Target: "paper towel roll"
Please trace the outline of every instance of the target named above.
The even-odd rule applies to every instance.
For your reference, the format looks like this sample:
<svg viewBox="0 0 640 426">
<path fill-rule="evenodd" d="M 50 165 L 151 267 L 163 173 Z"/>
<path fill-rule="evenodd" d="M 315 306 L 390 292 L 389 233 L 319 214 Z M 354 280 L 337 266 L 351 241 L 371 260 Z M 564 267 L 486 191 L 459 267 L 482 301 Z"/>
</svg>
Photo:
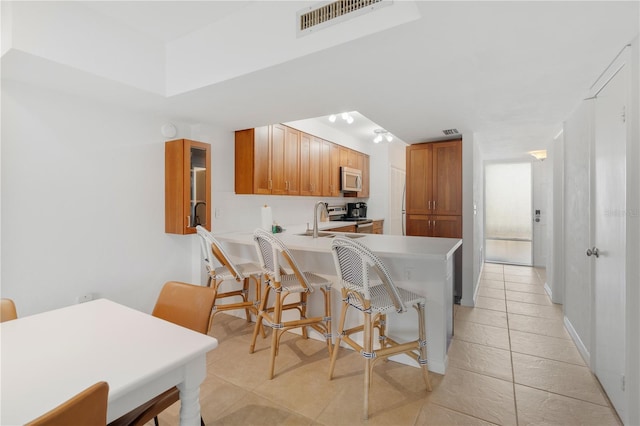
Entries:
<svg viewBox="0 0 640 426">
<path fill-rule="evenodd" d="M 261 209 L 261 227 L 266 231 L 270 232 L 272 231 L 272 227 L 273 219 L 271 207 L 265 204 Z"/>
</svg>

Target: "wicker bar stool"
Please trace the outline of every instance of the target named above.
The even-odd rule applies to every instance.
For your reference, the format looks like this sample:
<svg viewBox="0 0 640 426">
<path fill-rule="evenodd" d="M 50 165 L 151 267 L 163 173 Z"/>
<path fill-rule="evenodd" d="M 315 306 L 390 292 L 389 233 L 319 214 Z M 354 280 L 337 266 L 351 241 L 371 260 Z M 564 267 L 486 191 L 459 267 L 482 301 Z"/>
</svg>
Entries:
<svg viewBox="0 0 640 426">
<path fill-rule="evenodd" d="M 425 312 L 425 298 L 412 292 L 396 287 L 382 261 L 365 246 L 351 239 L 344 237 L 335 237 L 332 243 L 332 252 L 338 275 L 341 281 L 343 302 L 337 336 L 330 364 L 329 379 L 332 378 L 338 351 L 342 340 L 361 354 L 365 360 L 364 383 L 364 419 L 368 419 L 369 392 L 373 367 L 376 361 L 401 353 L 405 353 L 417 361 L 421 368 L 423 377 L 428 391 L 431 391 L 427 361 Z M 408 306 L 412 306 L 418 311 L 418 339 L 405 343 L 399 343 L 386 336 L 386 314 L 392 312 L 405 313 Z M 364 313 L 364 324 L 345 330 L 345 318 L 350 307 Z M 374 329 L 378 328 L 380 347 L 376 350 L 373 346 Z M 363 347 L 355 341 L 350 336 L 357 333 L 363 333 Z M 370 270 L 381 280 L 370 282 Z"/>
<path fill-rule="evenodd" d="M 207 285 L 215 290 L 215 299 L 210 322 L 210 326 L 215 315 L 223 311 L 241 309 L 245 310 L 247 322 L 251 322 L 250 311 L 257 316 L 261 292 L 262 268 L 254 263 L 243 263 L 237 264 L 233 262 L 213 235 L 200 225 L 195 228 L 200 238 L 202 257 L 209 275 Z M 222 282 L 232 280 L 242 284 L 243 288 L 219 293 Z M 256 300 L 248 300 L 250 280 L 254 280 L 256 291 Z M 230 297 L 240 297 L 242 301 L 234 303 L 218 304 L 218 300 Z"/>
<path fill-rule="evenodd" d="M 275 360 L 278 353 L 280 339 L 287 330 L 298 328 L 302 328 L 303 337 L 307 338 L 307 327 L 311 327 L 325 337 L 330 356 L 332 350 L 331 327 L 331 281 L 312 273 L 302 271 L 288 249 L 280 240 L 270 233 L 257 228 L 253 235 L 259 260 L 265 275 L 265 289 L 262 294 L 262 298 L 250 348 L 250 353 L 254 352 L 258 331 L 262 328 L 262 324 L 265 320 L 272 329 L 271 355 L 269 373 L 269 379 L 274 378 Z M 307 317 L 307 305 L 308 295 L 319 289 L 324 294 L 324 316 Z M 283 311 L 296 309 L 299 313 L 299 320 L 283 321 L 282 317 Z M 281 267 L 281 258 L 285 260 L 292 273 L 286 273 Z M 271 290 L 275 296 L 273 306 L 267 306 Z M 298 301 L 285 302 L 289 295 L 298 295 Z"/>
</svg>

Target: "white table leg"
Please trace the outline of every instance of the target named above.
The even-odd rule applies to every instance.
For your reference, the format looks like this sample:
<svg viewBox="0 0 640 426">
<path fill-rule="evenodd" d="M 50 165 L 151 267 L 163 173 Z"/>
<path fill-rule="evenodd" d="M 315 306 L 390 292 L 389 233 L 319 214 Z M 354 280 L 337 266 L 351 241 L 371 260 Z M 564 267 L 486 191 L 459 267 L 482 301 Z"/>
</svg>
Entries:
<svg viewBox="0 0 640 426">
<path fill-rule="evenodd" d="M 200 426 L 200 421 L 201 417 L 200 410 L 199 395 L 200 385 L 206 376 L 206 356 L 204 355 L 186 365 L 184 370 L 185 374 L 184 381 L 176 386 L 180 392 L 180 399 L 181 403 L 180 414 L 180 426 Z"/>
</svg>

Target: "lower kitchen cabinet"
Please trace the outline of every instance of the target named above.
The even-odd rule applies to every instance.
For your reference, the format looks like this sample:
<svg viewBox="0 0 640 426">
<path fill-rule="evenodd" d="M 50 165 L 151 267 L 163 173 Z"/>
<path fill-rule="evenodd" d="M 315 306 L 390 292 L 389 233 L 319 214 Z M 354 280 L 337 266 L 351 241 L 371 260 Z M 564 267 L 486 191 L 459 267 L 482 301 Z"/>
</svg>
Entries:
<svg viewBox="0 0 640 426">
<path fill-rule="evenodd" d="M 345 226 L 328 229 L 325 231 L 334 232 L 340 232 L 355 233 L 356 231 L 356 225 L 347 225 L 349 226 Z"/>
<path fill-rule="evenodd" d="M 384 220 L 374 220 L 373 222 L 373 226 L 372 233 L 375 234 L 383 234 L 383 224 Z"/>
<path fill-rule="evenodd" d="M 407 217 L 406 229 L 409 236 L 424 236 L 433 237 L 456 238 L 462 238 L 462 216 L 434 215 L 419 215 L 409 214 Z"/>
</svg>

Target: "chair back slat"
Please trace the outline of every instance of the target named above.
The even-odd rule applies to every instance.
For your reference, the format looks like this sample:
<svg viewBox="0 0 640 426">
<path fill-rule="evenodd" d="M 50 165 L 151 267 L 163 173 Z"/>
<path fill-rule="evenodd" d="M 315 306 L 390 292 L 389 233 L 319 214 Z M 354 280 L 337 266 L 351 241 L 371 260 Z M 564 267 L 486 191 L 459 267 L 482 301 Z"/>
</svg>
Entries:
<svg viewBox="0 0 640 426">
<path fill-rule="evenodd" d="M 200 241 L 202 258 L 206 265 L 207 271 L 211 274 L 216 268 L 216 260 L 221 266 L 225 266 L 234 276 L 237 281 L 241 281 L 245 278 L 243 273 L 239 269 L 231 260 L 229 256 L 213 235 L 202 226 L 198 225 L 196 228 Z"/>
<path fill-rule="evenodd" d="M 335 265 L 343 285 L 350 289 L 361 292 L 366 300 L 371 300 L 371 292 L 370 271 L 373 271 L 380 280 L 392 302 L 397 312 L 406 312 L 406 307 L 384 263 L 366 246 L 349 238 L 340 236 L 336 236 L 332 243 L 332 251 Z"/>
<path fill-rule="evenodd" d="M 314 291 L 312 287 L 293 256 L 284 243 L 272 234 L 257 228 L 254 232 L 254 240 L 260 263 L 266 274 L 273 278 L 276 282 L 281 282 L 281 276 L 282 272 L 281 265 L 281 259 L 284 259 L 289 267 L 298 278 L 299 282 L 310 292 Z"/>
</svg>

